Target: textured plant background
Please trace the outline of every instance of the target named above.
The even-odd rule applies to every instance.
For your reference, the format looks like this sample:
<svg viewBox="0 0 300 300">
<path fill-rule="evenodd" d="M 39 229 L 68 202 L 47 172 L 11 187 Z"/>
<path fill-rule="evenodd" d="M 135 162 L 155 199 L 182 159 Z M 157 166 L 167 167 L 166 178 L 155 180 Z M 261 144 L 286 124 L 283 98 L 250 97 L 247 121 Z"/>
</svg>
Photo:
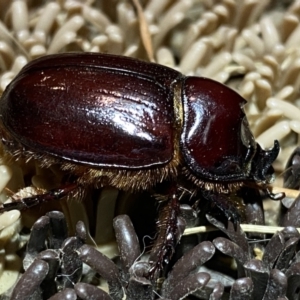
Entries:
<svg viewBox="0 0 300 300">
<path fill-rule="evenodd" d="M 139 14 L 131 1 L 74 1 L 39 1 L 7 0 L 0 3 L 0 86 L 1 93 L 10 81 L 27 62 L 42 55 L 71 51 L 92 51 L 126 55 L 147 60 L 152 51 L 155 62 L 180 70 L 183 74 L 211 77 L 236 89 L 249 102 L 245 108 L 255 138 L 264 147 L 271 147 L 275 138 L 280 141 L 282 149 L 275 166 L 278 176 L 275 185 L 283 186 L 285 167 L 288 159 L 299 143 L 300 123 L 299 71 L 300 67 L 300 1 L 218 0 L 158 0 L 140 1 L 143 14 Z M 298 251 L 298 234 L 291 229 L 275 236 L 269 242 L 270 236 L 265 234 L 229 234 L 230 241 L 218 232 L 208 236 L 203 234 L 184 238 L 182 244 L 190 248 L 199 242 L 208 239 L 220 251 L 208 261 L 221 266 L 212 268 L 208 263 L 210 278 L 208 291 L 193 297 L 208 299 L 210 291 L 216 289 L 214 298 L 229 297 L 228 287 L 233 286 L 232 293 L 245 286 L 249 296 L 254 289 L 256 298 L 273 299 L 280 298 L 298 299 L 298 289 L 291 282 L 299 282 Z M 22 269 L 24 248 L 30 235 L 28 230 L 38 218 L 48 211 L 56 209 L 64 212 L 70 234 L 75 235 L 77 221 L 82 220 L 88 229 L 83 243 L 97 245 L 97 249 L 111 258 L 118 254 L 112 223 L 113 216 L 125 213 L 130 215 L 139 236 L 153 231 L 143 228 L 137 214 L 149 227 L 154 228 L 155 214 L 151 199 L 145 194 L 132 197 L 112 189 L 106 189 L 99 192 L 91 192 L 83 202 L 74 200 L 51 204 L 23 213 L 13 211 L 0 216 L 0 295 L 14 285 Z M 39 189 L 47 189 L 57 185 L 62 176 L 58 169 L 43 170 L 33 161 L 26 163 L 1 161 L 0 180 L 1 200 L 5 201 L 10 196 L 18 197 L 35 193 Z M 255 208 L 261 203 L 260 195 L 250 195 L 249 223 L 298 227 L 298 202 L 291 198 L 284 199 L 282 208 L 273 202 L 264 201 L 264 211 Z M 285 172 L 285 186 L 294 189 L 299 189 L 298 152 L 291 162 L 292 168 Z M 247 299 L 246 295 L 238 296 L 232 294 L 231 299 Z M 218 283 L 225 287 L 225 293 L 218 292 Z M 272 286 L 278 286 L 277 295 L 273 294 Z M 153 214 L 141 214 L 150 207 Z M 191 218 L 191 226 L 200 223 Z M 142 27 L 145 23 L 150 35 Z M 198 281 L 206 284 L 203 276 Z M 211 219 L 213 225 L 222 226 Z M 274 254 L 271 249 L 281 249 Z M 287 282 L 284 287 L 279 282 Z M 258 281 L 261 288 L 257 288 Z"/>
</svg>

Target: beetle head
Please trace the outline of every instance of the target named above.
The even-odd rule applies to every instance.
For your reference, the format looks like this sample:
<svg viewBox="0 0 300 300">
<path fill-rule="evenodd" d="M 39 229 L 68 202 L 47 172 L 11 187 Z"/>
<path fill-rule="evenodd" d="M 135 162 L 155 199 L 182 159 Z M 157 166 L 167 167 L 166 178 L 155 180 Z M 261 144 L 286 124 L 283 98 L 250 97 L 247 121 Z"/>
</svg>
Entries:
<svg viewBox="0 0 300 300">
<path fill-rule="evenodd" d="M 182 90 L 183 112 L 184 116 L 183 120 L 183 130 L 181 136 L 181 147 L 183 156 L 189 172 L 196 183 L 212 189 L 214 184 L 221 186 L 228 186 L 247 181 L 251 181 L 267 183 L 272 179 L 274 171 L 271 165 L 278 155 L 279 149 L 279 143 L 276 141 L 273 149 L 265 151 L 255 142 L 253 135 L 251 131 L 245 114 L 243 108 L 246 102 L 241 96 L 229 88 L 211 79 L 194 77 L 186 77 Z M 210 186 L 207 182 L 211 182 Z"/>
</svg>

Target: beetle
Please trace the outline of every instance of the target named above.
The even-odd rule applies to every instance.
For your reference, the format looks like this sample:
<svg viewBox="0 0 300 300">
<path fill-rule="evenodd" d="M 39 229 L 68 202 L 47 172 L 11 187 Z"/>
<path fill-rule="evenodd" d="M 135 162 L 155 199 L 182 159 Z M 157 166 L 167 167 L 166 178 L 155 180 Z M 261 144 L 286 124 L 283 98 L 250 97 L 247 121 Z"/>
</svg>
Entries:
<svg viewBox="0 0 300 300">
<path fill-rule="evenodd" d="M 21 201 L 3 205 L 2 211 L 17 208 L 22 209 L 46 200 L 61 197 L 79 187 L 91 186 L 98 188 L 105 186 L 112 186 L 123 190 L 136 191 L 149 189 L 165 181 L 175 184 L 175 193 L 178 180 L 190 183 L 197 189 L 210 190 L 217 193 L 229 193 L 250 182 L 265 185 L 273 180 L 274 174 L 272 164 L 279 152 L 279 144 L 276 140 L 272 149 L 264 150 L 256 143 L 250 130 L 243 108 L 246 102 L 240 95 L 228 87 L 209 78 L 187 77 L 168 67 L 131 58 L 106 54 L 86 53 L 67 53 L 45 56 L 28 63 L 8 86 L 2 96 L 0 104 L 0 124 L 2 141 L 7 151 L 15 158 L 21 157 L 38 159 L 45 168 L 58 163 L 61 169 L 70 173 L 75 181 L 43 195 L 21 199 Z M 178 211 L 175 203 L 170 210 Z"/>
</svg>

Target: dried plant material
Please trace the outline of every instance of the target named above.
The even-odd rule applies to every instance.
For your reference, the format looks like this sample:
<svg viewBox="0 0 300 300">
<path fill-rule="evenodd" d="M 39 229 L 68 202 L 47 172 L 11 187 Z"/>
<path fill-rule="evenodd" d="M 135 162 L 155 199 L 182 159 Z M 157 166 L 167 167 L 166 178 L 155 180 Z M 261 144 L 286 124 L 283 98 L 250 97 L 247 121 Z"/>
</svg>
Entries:
<svg viewBox="0 0 300 300">
<path fill-rule="evenodd" d="M 288 161 L 286 166 L 286 170 L 284 174 L 284 187 L 287 188 L 292 189 L 299 190 L 300 184 L 300 148 L 298 147 L 296 148 L 295 148 Z M 287 195 L 287 197 L 290 197 L 295 198 L 299 195 L 294 196 L 294 197 Z"/>
<path fill-rule="evenodd" d="M 248 300 L 252 299 L 253 289 L 254 288 L 252 280 L 250 278 L 244 277 L 246 278 L 241 278 L 237 280 L 236 281 L 232 286 L 230 293 L 230 300 Z"/>
<path fill-rule="evenodd" d="M 118 1 L 111 3 L 92 1 L 28 1 L 17 0 L 0 2 L 0 90 L 4 89 L 26 63 L 35 58 L 51 53 L 78 51 L 105 52 L 145 59 L 144 46 L 147 50 L 149 58 L 155 57 L 158 63 L 169 66 L 189 75 L 208 76 L 231 86 L 248 100 L 245 110 L 256 139 L 266 148 L 272 145 L 274 139 L 280 139 L 281 153 L 275 165 L 278 174 L 285 172 L 270 191 L 274 193 L 287 193 L 282 206 L 280 226 L 298 226 L 299 186 L 300 179 L 296 153 L 285 168 L 290 155 L 299 144 L 300 132 L 299 109 L 300 65 L 299 48 L 300 16 L 299 1 L 272 2 L 266 1 L 241 1 L 149 0 L 143 10 L 140 5 L 136 14 L 134 6 L 129 2 Z M 232 286 L 229 299 L 247 299 L 251 296 L 273 299 L 277 297 L 293 297 L 299 288 L 299 262 L 293 255 L 298 246 L 297 236 L 289 237 L 289 243 L 276 244 L 281 251 L 268 259 L 269 268 L 276 256 L 276 269 L 266 271 L 265 265 L 255 259 L 248 261 L 247 275 L 252 274 L 252 280 L 246 277 L 230 281 Z M 99 197 L 96 213 L 91 204 L 63 202 L 62 206 L 73 232 L 77 232 L 76 241 L 69 240 L 70 250 L 77 248 L 85 235 L 83 228 L 75 230 L 78 218 L 91 226 L 85 230 L 95 232 L 95 239 L 99 249 L 112 258 L 116 253 L 116 244 L 113 240 L 112 219 L 116 211 L 123 213 L 128 202 L 123 207 L 117 199 L 117 192 L 112 191 L 109 197 Z M 33 164 L 26 164 L 22 161 L 3 165 L 0 186 L 2 202 L 10 196 L 4 189 L 5 185 L 15 193 L 22 189 L 26 193 L 36 193 L 22 188 L 32 183 L 37 188 L 46 188 L 61 177 L 57 170 L 42 170 Z M 1 294 L 11 287 L 19 273 L 8 282 L 7 270 L 21 270 L 21 261 L 16 252 L 23 247 L 26 239 L 20 235 L 21 225 L 18 212 L 1 215 L 0 222 L 1 230 L 0 241 L 5 253 L 0 255 L 0 287 L 3 282 L 7 283 Z M 206 283 L 208 277 L 204 275 L 194 276 L 193 283 L 202 287 L 204 297 L 220 298 L 226 291 L 215 273 L 210 272 L 211 279 Z M 98 291 L 103 299 L 111 299 L 108 294 L 93 286 L 78 283 L 71 289 L 67 288 L 51 298 L 59 300 L 63 297 L 89 299 L 89 295 Z M 57 265 L 56 252 L 44 253 L 41 259 L 32 247 L 27 258 L 27 268 L 34 259 L 45 260 L 54 271 Z M 185 234 L 195 233 L 189 241 L 182 239 L 182 246 L 194 246 L 202 231 L 206 233 L 216 228 L 208 226 L 185 229 Z M 240 227 L 245 232 L 265 234 L 278 232 L 283 228 L 245 224 Z M 130 284 L 131 294 L 145 286 L 145 300 L 150 295 L 151 285 L 144 279 L 140 281 L 135 278 Z M 248 209 L 253 221 L 261 225 L 262 219 L 254 210 L 261 198 L 255 195 Z M 185 214 L 191 226 L 198 225 L 199 218 L 192 216 L 196 211 L 195 207 Z M 139 254 L 137 246 L 133 256 L 122 256 L 127 270 Z M 62 249 L 61 241 L 66 239 L 66 233 L 63 229 L 57 241 L 51 240 L 54 249 Z M 234 253 L 235 245 L 246 251 L 245 244 L 239 246 L 239 233 L 226 249 Z M 23 224 L 30 224 L 40 216 L 40 212 L 23 217 Z M 148 29 L 141 34 L 137 25 L 138 21 Z M 174 298 L 182 296 L 183 290 L 179 287 Z M 265 217 L 268 222 L 271 216 L 265 210 Z M 280 190 L 283 176 L 285 190 Z M 29 241 L 29 247 L 40 243 Z M 217 240 L 219 244 L 224 246 L 224 240 Z M 275 214 L 272 203 L 271 215 Z M 256 248 L 262 252 L 264 247 Z M 45 278 L 50 287 L 49 278 Z M 223 225 L 223 232 L 228 229 Z M 92 242 L 87 232 L 87 239 Z M 95 220 L 90 216 L 96 214 Z M 282 272 L 283 267 L 289 270 Z M 239 292 L 242 287 L 245 293 Z M 145 265 L 139 272 L 143 272 Z"/>
<path fill-rule="evenodd" d="M 298 197 L 299 193 L 299 191 L 295 189 L 291 189 L 278 187 L 270 187 L 270 191 L 275 194 L 280 193 L 285 193 L 286 197 L 294 198 Z"/>
<path fill-rule="evenodd" d="M 22 297 L 34 297 L 38 299 L 59 299 L 64 296 L 72 298 L 77 295 L 83 299 L 94 299 L 95 295 L 101 299 L 108 299 L 121 300 L 124 296 L 128 299 L 154 299 L 157 292 L 161 293 L 160 299 L 167 299 L 178 300 L 204 287 L 210 281 L 210 275 L 204 272 L 198 272 L 196 269 L 211 259 L 215 251 L 214 246 L 209 242 L 203 242 L 187 253 L 175 265 L 160 291 L 156 290 L 156 279 L 148 277 L 151 265 L 146 256 L 142 257 L 139 250 L 130 252 L 129 248 L 139 249 L 139 244 L 132 224 L 128 216 L 124 215 L 118 216 L 114 221 L 120 254 L 121 266 L 115 263 L 99 251 L 85 243 L 85 229 L 82 223 L 78 223 L 76 236 L 69 237 L 56 243 L 54 247 L 61 245 L 57 248 L 43 250 L 47 240 L 52 240 L 56 235 L 52 236 L 56 221 L 60 219 L 64 227 L 66 226 L 64 217 L 61 213 L 54 211 L 46 216 L 42 216 L 33 226 L 29 245 L 26 252 L 26 256 L 35 257 L 35 259 L 27 259 L 28 265 L 11 292 L 11 299 L 18 299 Z M 107 283 L 108 291 L 105 284 L 101 285 L 102 290 L 94 284 L 95 278 L 94 272 L 98 273 Z M 91 268 L 84 271 L 83 262 Z M 220 292 L 220 288 L 216 288 L 215 293 Z M 26 284 L 27 280 L 31 280 L 30 284 Z M 79 238 L 83 232 L 83 239 Z M 9 297 L 10 291 L 5 295 Z M 81 282 L 82 278 L 87 282 Z M 54 222 L 50 221 L 52 217 Z"/>
<path fill-rule="evenodd" d="M 133 3 L 137 11 L 138 15 L 139 22 L 140 28 L 141 39 L 145 48 L 148 58 L 150 62 L 155 62 L 154 57 L 153 49 L 152 45 L 152 41 L 150 33 L 148 24 L 144 14 L 144 12 L 139 1 L 140 0 L 132 0 Z"/>
<path fill-rule="evenodd" d="M 254 233 L 260 233 L 273 234 L 284 229 L 284 227 L 276 226 L 253 225 L 251 225 L 253 224 L 240 224 L 241 229 L 245 232 Z M 200 226 L 198 227 L 188 228 L 184 231 L 183 235 L 190 235 L 200 233 L 210 232 L 219 230 L 215 227 L 211 226 Z M 300 228 L 296 229 L 300 232 Z"/>
<path fill-rule="evenodd" d="M 20 217 L 20 211 L 16 210 L 12 210 L 12 211 L 7 212 L 0 215 L 0 230 L 2 230 L 7 227 L 14 224 Z"/>
<path fill-rule="evenodd" d="M 248 249 L 239 246 L 244 244 L 244 234 L 238 225 L 234 231 L 230 221 L 227 230 L 224 226 L 214 219 L 209 217 L 210 222 L 219 227 L 231 239 L 221 238 L 216 238 L 213 242 L 216 247 L 223 253 L 232 257 L 236 260 L 237 265 L 238 277 L 246 275 L 251 279 L 254 288 L 250 290 L 251 296 L 260 299 L 271 299 L 285 297 L 290 291 L 294 291 L 294 285 L 289 279 L 290 274 L 287 270 L 292 264 L 298 265 L 297 248 L 299 244 L 299 239 L 300 235 L 296 229 L 291 227 L 284 228 L 281 232 L 278 232 L 262 247 L 262 253 L 261 257 L 252 258 L 253 253 Z M 290 281 L 291 285 L 287 285 Z"/>
<path fill-rule="evenodd" d="M 11 296 L 11 299 L 24 299 L 30 297 L 40 297 L 43 292 L 39 286 L 42 282 L 46 276 L 49 270 L 49 266 L 48 265 L 45 261 L 36 259 L 31 265 L 24 274 L 24 276 L 20 279 L 15 287 Z"/>
</svg>

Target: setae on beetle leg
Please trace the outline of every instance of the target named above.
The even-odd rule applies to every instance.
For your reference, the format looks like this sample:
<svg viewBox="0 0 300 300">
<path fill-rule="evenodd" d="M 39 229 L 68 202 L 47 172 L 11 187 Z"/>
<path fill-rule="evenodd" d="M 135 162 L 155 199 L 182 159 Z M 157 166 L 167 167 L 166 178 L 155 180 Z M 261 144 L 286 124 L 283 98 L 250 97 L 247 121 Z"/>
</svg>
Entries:
<svg viewBox="0 0 300 300">
<path fill-rule="evenodd" d="M 163 207 L 160 211 L 159 216 L 157 223 L 158 231 L 157 237 L 151 251 L 150 255 L 149 262 L 151 266 L 148 276 L 152 278 L 157 276 L 159 271 L 161 271 L 163 267 L 163 264 L 168 264 L 175 250 L 175 248 L 181 237 L 185 229 L 186 224 L 184 219 L 179 216 L 180 210 L 179 198 L 177 194 L 178 191 L 176 187 L 172 187 L 167 200 Z"/>
<path fill-rule="evenodd" d="M 69 183 L 71 184 L 66 184 L 58 188 L 53 189 L 47 192 L 42 194 L 36 195 L 30 197 L 22 198 L 14 202 L 7 203 L 3 203 L 0 207 L 0 213 L 2 213 L 8 211 L 17 209 L 18 210 L 24 210 L 40 204 L 46 202 L 54 200 L 58 200 L 68 195 L 68 194 L 76 189 L 78 189 L 78 185 L 74 183 Z"/>
</svg>

